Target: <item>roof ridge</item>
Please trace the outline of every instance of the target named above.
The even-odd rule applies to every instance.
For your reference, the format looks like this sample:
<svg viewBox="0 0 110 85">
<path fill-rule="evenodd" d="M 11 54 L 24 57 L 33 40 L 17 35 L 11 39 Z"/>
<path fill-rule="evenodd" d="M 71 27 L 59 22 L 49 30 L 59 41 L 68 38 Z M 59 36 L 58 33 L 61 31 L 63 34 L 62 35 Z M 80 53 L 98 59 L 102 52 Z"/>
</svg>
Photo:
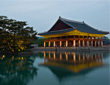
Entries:
<svg viewBox="0 0 110 85">
<path fill-rule="evenodd" d="M 72 20 L 63 18 L 61 17 L 58 18 L 61 20 L 63 20 L 73 22 L 79 23 L 83 24 L 85 22 L 83 21 L 84 22 L 76 21 Z"/>
</svg>

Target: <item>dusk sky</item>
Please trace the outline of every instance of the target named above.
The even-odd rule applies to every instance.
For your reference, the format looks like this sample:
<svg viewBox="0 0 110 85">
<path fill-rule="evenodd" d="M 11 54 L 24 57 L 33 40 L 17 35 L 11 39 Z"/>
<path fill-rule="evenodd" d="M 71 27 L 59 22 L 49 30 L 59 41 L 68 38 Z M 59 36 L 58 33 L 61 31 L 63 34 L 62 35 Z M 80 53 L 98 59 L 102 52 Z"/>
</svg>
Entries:
<svg viewBox="0 0 110 85">
<path fill-rule="evenodd" d="M 38 33 L 42 32 L 47 31 L 53 26 L 60 16 L 63 18 L 69 19 L 77 21 L 83 21 L 87 24 L 93 27 L 94 28 L 105 31 L 109 31 L 110 33 L 110 20 L 109 16 L 110 12 L 109 5 L 110 5 L 109 0 L 0 0 L 0 16 L 7 16 L 10 20 L 10 18 L 15 19 L 21 21 L 27 21 L 28 25 L 34 28 Z M 106 36 L 110 38 L 110 34 Z"/>
</svg>

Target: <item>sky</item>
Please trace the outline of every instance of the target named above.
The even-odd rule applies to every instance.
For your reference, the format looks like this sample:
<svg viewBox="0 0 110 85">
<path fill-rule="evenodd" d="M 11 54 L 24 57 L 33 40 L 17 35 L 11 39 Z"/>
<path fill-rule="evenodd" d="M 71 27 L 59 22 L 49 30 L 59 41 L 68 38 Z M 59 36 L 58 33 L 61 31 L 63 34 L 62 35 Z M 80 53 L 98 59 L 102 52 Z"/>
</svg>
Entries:
<svg viewBox="0 0 110 85">
<path fill-rule="evenodd" d="M 110 32 L 110 20 L 109 16 L 110 12 L 110 1 L 108 0 L 0 0 L 0 16 L 6 16 L 10 19 L 11 18 L 20 21 L 27 21 L 28 26 L 32 27 L 39 33 L 47 31 L 53 26 L 60 16 L 63 18 L 64 18 L 77 21 L 83 21 L 87 24 L 99 30 L 108 31 Z M 110 34 L 109 34 L 106 36 L 110 38 Z"/>
</svg>

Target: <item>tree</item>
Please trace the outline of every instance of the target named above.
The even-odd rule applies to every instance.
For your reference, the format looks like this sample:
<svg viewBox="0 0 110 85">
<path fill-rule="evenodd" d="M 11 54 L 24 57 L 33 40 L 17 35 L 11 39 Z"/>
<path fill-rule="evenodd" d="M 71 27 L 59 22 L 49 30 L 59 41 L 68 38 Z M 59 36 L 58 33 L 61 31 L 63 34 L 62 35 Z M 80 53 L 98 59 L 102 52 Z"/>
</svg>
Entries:
<svg viewBox="0 0 110 85">
<path fill-rule="evenodd" d="M 38 41 L 38 45 L 39 47 L 43 47 L 44 45 L 44 39 L 42 38 L 41 37 Z"/>
<path fill-rule="evenodd" d="M 28 24 L 24 21 L 18 21 L 13 19 L 9 19 L 5 16 L 0 16 L 0 42 L 1 40 L 0 45 L 0 49 L 3 51 L 13 51 L 11 52 L 25 51 L 30 48 L 31 48 L 31 44 L 33 40 L 37 39 L 36 34 L 37 36 L 37 32 L 33 30 L 33 27 L 30 27 L 26 25 Z"/>
</svg>

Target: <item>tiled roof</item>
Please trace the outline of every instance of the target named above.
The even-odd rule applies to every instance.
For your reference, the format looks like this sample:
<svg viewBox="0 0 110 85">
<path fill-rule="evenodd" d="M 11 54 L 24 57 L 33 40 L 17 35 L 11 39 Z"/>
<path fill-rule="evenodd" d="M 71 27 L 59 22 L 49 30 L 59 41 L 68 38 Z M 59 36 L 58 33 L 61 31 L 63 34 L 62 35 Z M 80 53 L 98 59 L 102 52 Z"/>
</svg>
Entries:
<svg viewBox="0 0 110 85">
<path fill-rule="evenodd" d="M 71 30 L 75 30 L 73 28 L 69 28 L 69 29 L 60 30 L 56 31 L 50 31 L 42 33 L 37 34 L 39 35 L 50 35 L 63 33 L 73 31 Z"/>
<path fill-rule="evenodd" d="M 97 34 L 109 34 L 109 32 L 100 31 L 86 24 L 84 21 L 82 22 L 75 21 L 66 19 L 60 17 L 59 19 L 66 24 L 67 24 L 75 29 L 79 30 L 79 31 L 88 33 Z"/>
<path fill-rule="evenodd" d="M 37 34 L 40 35 L 50 35 L 62 33 L 69 32 L 76 29 L 82 32 L 90 33 L 95 34 L 109 34 L 109 32 L 100 31 L 88 25 L 83 21 L 83 22 L 74 21 L 72 20 L 66 19 L 59 17 L 59 21 L 60 20 L 64 23 L 70 26 L 72 28 L 62 30 L 54 31 L 49 31 L 42 33 Z"/>
</svg>

